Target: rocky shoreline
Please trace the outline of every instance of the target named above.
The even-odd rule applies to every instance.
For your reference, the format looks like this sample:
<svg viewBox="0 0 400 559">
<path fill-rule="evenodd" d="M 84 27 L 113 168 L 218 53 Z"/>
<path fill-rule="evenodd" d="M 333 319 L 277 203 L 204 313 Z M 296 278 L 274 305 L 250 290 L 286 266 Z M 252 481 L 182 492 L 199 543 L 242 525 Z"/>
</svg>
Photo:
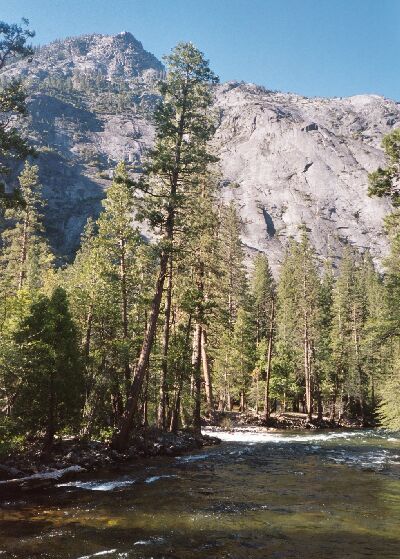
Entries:
<svg viewBox="0 0 400 559">
<path fill-rule="evenodd" d="M 183 430 L 176 433 L 164 433 L 156 429 L 147 429 L 137 434 L 125 451 L 118 451 L 112 448 L 109 441 L 88 440 L 76 438 L 57 439 L 50 451 L 44 451 L 40 441 L 33 442 L 28 449 L 2 457 L 0 464 L 0 494 L 18 490 L 32 490 L 51 486 L 61 480 L 69 480 L 82 473 L 115 468 L 125 463 L 146 457 L 159 456 L 176 456 L 204 447 L 221 443 L 218 437 L 207 434 L 196 435 L 190 431 Z M 252 413 L 226 412 L 214 412 L 213 416 L 203 422 L 206 428 L 215 430 L 216 435 L 220 431 L 231 431 L 245 429 L 268 431 L 324 429 L 361 429 L 367 426 L 360 421 L 345 419 L 333 421 L 326 417 L 319 419 L 315 416 L 310 423 L 306 414 L 290 412 L 272 415 L 267 421 L 260 415 Z"/>
<path fill-rule="evenodd" d="M 109 442 L 81 440 L 76 438 L 72 439 L 60 439 L 56 440 L 50 452 L 44 452 L 38 441 L 29 450 L 4 457 L 0 465 L 0 495 L 11 491 L 36 489 L 48 487 L 61 480 L 72 479 L 78 474 L 117 467 L 124 463 L 145 457 L 158 456 L 178 456 L 190 451 L 217 444 L 221 442 L 217 437 L 206 435 L 195 435 L 189 431 L 180 431 L 176 433 L 162 433 L 155 430 L 139 433 L 124 452 L 112 449 Z"/>
</svg>

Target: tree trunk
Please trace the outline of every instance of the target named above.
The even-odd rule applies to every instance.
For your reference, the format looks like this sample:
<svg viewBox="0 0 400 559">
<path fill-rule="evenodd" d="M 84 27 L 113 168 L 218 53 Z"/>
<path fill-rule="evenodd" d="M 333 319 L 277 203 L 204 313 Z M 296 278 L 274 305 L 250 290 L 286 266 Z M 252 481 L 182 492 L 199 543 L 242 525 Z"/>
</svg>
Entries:
<svg viewBox="0 0 400 559">
<path fill-rule="evenodd" d="M 256 391 L 255 406 L 255 412 L 258 417 L 259 409 L 259 401 L 260 397 L 259 392 L 259 374 L 257 369 L 256 373 L 255 382 Z"/>
<path fill-rule="evenodd" d="M 318 414 L 317 417 L 318 421 L 322 421 L 323 417 L 323 409 L 322 400 L 321 391 L 319 386 L 318 385 L 316 390 L 317 402 L 317 410 Z"/>
<path fill-rule="evenodd" d="M 168 358 L 168 353 L 170 333 L 170 320 L 171 312 L 172 290 L 172 255 L 169 259 L 167 291 L 165 305 L 165 315 L 163 335 L 162 348 L 161 379 L 159 401 L 157 420 L 157 424 L 159 428 L 165 430 L 166 426 L 166 415 L 167 393 Z"/>
<path fill-rule="evenodd" d="M 22 289 L 26 275 L 24 267 L 26 262 L 27 256 L 28 233 L 29 221 L 29 213 L 24 219 L 22 239 L 21 240 L 20 263 L 20 267 L 18 283 L 18 290 Z"/>
<path fill-rule="evenodd" d="M 170 426 L 169 428 L 171 432 L 175 432 L 178 430 L 179 424 L 179 415 L 181 403 L 181 386 L 179 386 L 177 390 L 175 395 L 174 404 L 172 409 Z"/>
<path fill-rule="evenodd" d="M 86 323 L 85 334 L 83 342 L 83 352 L 85 360 L 86 363 L 87 361 L 90 353 L 91 335 L 92 331 L 93 313 L 93 303 L 90 303 L 86 319 Z"/>
<path fill-rule="evenodd" d="M 177 375 L 177 385 L 175 393 L 175 397 L 173 406 L 171 414 L 169 429 L 171 432 L 175 432 L 178 430 L 181 407 L 181 396 L 183 385 L 183 381 L 185 361 L 185 355 L 183 355 L 182 360 L 181 366 Z M 189 354 L 190 338 L 191 327 L 192 321 L 192 317 L 193 316 L 189 315 L 188 323 L 186 333 L 186 342 L 185 346 L 187 350 L 185 353 Z"/>
<path fill-rule="evenodd" d="M 165 222 L 165 236 L 163 240 L 165 244 L 161 254 L 160 269 L 155 292 L 152 303 L 147 330 L 144 338 L 140 355 L 135 369 L 133 382 L 131 383 L 124 413 L 120 422 L 118 430 L 113 439 L 113 447 L 121 449 L 127 446 L 134 416 L 136 412 L 139 397 L 155 336 L 163 290 L 169 259 L 172 254 L 174 236 L 177 189 L 182 170 L 182 144 L 185 132 L 185 127 L 187 120 L 188 98 L 188 88 L 187 83 L 183 87 L 182 96 L 181 111 L 177 128 L 174 150 L 174 163 L 172 172 L 167 174 L 169 185 L 169 192 L 167 206 L 167 214 Z"/>
<path fill-rule="evenodd" d="M 148 426 L 148 398 L 149 378 L 149 367 L 146 367 L 145 382 L 145 386 L 143 404 L 143 424 L 146 429 Z"/>
<path fill-rule="evenodd" d="M 125 448 L 128 442 L 129 436 L 133 421 L 134 416 L 137 410 L 137 406 L 141 388 L 143 383 L 156 331 L 161 301 L 169 256 L 168 252 L 162 251 L 160 263 L 160 270 L 157 282 L 155 294 L 153 298 L 150 315 L 148 321 L 147 328 L 138 362 L 135 369 L 134 378 L 130 388 L 125 410 L 119 423 L 119 428 L 113 440 L 113 447 L 119 449 Z"/>
<path fill-rule="evenodd" d="M 207 405 L 207 409 L 208 415 L 211 415 L 214 409 L 213 393 L 212 388 L 212 382 L 207 351 L 207 333 L 205 328 L 203 325 L 201 335 L 201 351 L 203 372 L 205 385 L 205 389 Z"/>
<path fill-rule="evenodd" d="M 245 412 L 245 392 L 243 388 L 240 393 L 240 410 L 241 412 Z"/>
<path fill-rule="evenodd" d="M 268 340 L 267 361 L 265 375 L 265 382 L 264 405 L 264 418 L 267 422 L 270 412 L 269 407 L 269 393 L 271 370 L 273 342 L 274 323 L 275 317 L 275 302 L 273 297 L 272 300 L 270 322 L 269 335 Z"/>
<path fill-rule="evenodd" d="M 120 239 L 119 243 L 120 249 L 120 278 L 121 300 L 121 315 L 123 330 L 123 336 L 125 339 L 128 338 L 128 309 L 127 296 L 126 273 L 125 250 L 125 239 Z"/>
<path fill-rule="evenodd" d="M 120 251 L 120 272 L 119 270 L 120 278 L 121 304 L 121 315 L 123 335 L 124 344 L 127 346 L 128 340 L 128 306 L 127 293 L 126 270 L 126 263 L 125 259 L 126 255 L 126 246 L 125 239 L 121 238 L 119 241 Z M 123 356 L 125 361 L 124 366 L 125 391 L 127 399 L 131 378 L 131 372 L 129 360 L 129 353 L 127 353 Z M 127 352 L 127 347 L 124 347 L 124 351 Z"/>
<path fill-rule="evenodd" d="M 356 360 L 356 367 L 358 375 L 359 389 L 359 401 L 361 418 L 363 423 L 365 422 L 365 411 L 364 406 L 363 387 L 362 370 L 360 358 L 358 332 L 356 320 L 356 310 L 353 304 L 353 330 L 354 344 Z"/>
<path fill-rule="evenodd" d="M 193 342 L 193 351 L 192 364 L 194 380 L 194 398 L 193 421 L 194 432 L 197 434 L 201 434 L 201 349 L 202 327 L 199 321 L 196 325 Z"/>
<path fill-rule="evenodd" d="M 312 421 L 312 406 L 311 383 L 310 356 L 310 349 L 308 333 L 308 324 L 307 315 L 305 312 L 304 323 L 304 366 L 305 386 L 306 408 L 307 415 L 309 420 Z"/>
<path fill-rule="evenodd" d="M 46 430 L 44 448 L 46 450 L 50 449 L 53 444 L 55 432 L 56 432 L 56 398 L 54 382 L 54 372 L 51 372 L 50 374 L 48 409 L 48 416 Z"/>
<path fill-rule="evenodd" d="M 226 407 L 227 411 L 232 411 L 232 403 L 230 391 L 230 385 L 228 375 L 226 375 L 226 383 L 227 381 L 226 388 Z"/>
</svg>

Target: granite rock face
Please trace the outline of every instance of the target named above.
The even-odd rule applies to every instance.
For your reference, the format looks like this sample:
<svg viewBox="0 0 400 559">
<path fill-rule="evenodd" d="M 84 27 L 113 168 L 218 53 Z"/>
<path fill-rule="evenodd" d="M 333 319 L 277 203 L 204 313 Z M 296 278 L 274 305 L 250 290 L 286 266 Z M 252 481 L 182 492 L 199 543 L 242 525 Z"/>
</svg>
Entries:
<svg viewBox="0 0 400 559">
<path fill-rule="evenodd" d="M 275 269 L 279 265 L 288 236 L 298 237 L 300 224 L 305 223 L 318 254 L 339 259 L 343 244 L 348 242 L 362 250 L 368 248 L 378 261 L 387 252 L 387 243 L 382 230 L 382 220 L 391 208 L 387 201 L 369 198 L 367 194 L 367 173 L 386 163 L 381 148 L 381 137 L 400 125 L 400 104 L 375 95 L 362 95 L 346 98 L 307 98 L 291 94 L 272 92 L 251 84 L 228 83 L 218 87 L 216 104 L 220 112 L 220 124 L 214 142 L 220 147 L 221 169 L 225 182 L 224 197 L 236 200 L 247 225 L 243 241 L 250 251 L 262 250 L 267 252 Z"/>
<path fill-rule="evenodd" d="M 385 162 L 380 144 L 383 135 L 400 125 L 400 104 L 378 96 L 362 95 L 346 98 L 307 98 L 291 94 L 273 92 L 252 84 L 231 82 L 216 87 L 214 109 L 219 125 L 213 144 L 220 161 L 224 199 L 236 199 L 246 226 L 243 241 L 249 253 L 266 250 L 274 270 L 278 269 L 288 237 L 299 235 L 299 225 L 305 224 L 319 255 L 339 258 L 343 244 L 349 242 L 362 249 L 369 248 L 378 262 L 387 251 L 387 243 L 382 231 L 382 219 L 390 209 L 389 202 L 367 197 L 367 173 Z M 115 164 L 123 158 L 134 171 L 140 171 L 140 161 L 155 137 L 150 115 L 157 101 L 157 82 L 164 74 L 163 65 L 128 32 L 113 36 L 91 35 L 58 41 L 38 50 L 31 61 L 19 61 L 5 68 L 0 77 L 1 83 L 15 76 L 23 76 L 30 91 L 28 133 L 38 148 L 42 182 L 48 203 L 46 223 L 53 244 L 60 255 L 70 257 L 79 244 L 80 233 L 88 217 L 98 215 L 105 190 L 109 184 Z"/>
<path fill-rule="evenodd" d="M 142 44 L 129 33 L 124 32 L 114 36 L 90 35 L 57 41 L 37 50 L 30 61 L 23 60 L 10 65 L 0 74 L 1 82 L 21 76 L 29 93 L 29 118 L 27 132 L 38 151 L 39 156 L 36 162 L 39 166 L 44 195 L 47 199 L 46 226 L 53 246 L 60 257 L 70 258 L 79 245 L 81 233 L 88 217 L 96 217 L 101 209 L 101 201 L 112 176 L 113 169 L 118 161 L 126 160 L 129 165 L 137 167 L 145 150 L 152 144 L 154 132 L 149 118 L 157 100 L 157 82 L 164 76 L 164 67 L 153 55 L 143 49 Z M 15 184 L 9 184 L 11 190 Z"/>
</svg>

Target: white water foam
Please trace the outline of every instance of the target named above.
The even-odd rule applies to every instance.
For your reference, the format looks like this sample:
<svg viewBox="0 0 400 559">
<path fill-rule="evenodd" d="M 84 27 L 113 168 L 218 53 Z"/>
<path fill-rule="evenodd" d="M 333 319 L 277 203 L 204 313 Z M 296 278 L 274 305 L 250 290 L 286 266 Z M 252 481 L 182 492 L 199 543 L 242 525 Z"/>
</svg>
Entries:
<svg viewBox="0 0 400 559">
<path fill-rule="evenodd" d="M 205 434 L 211 434 L 219 438 L 224 441 L 231 442 L 260 443 L 278 443 L 280 444 L 298 442 L 303 442 L 326 441 L 338 439 L 364 438 L 370 436 L 371 431 L 360 431 L 330 432 L 318 433 L 312 432 L 305 434 L 285 434 L 274 432 L 262 432 L 243 428 L 243 429 L 232 431 L 222 431 L 210 429 L 204 429 Z"/>
<path fill-rule="evenodd" d="M 89 559 L 93 557 L 95 557 L 104 556 L 109 554 L 114 553 L 118 550 L 115 549 L 111 549 L 113 550 L 106 550 L 98 552 L 93 554 L 82 556 L 76 559 Z"/>
<path fill-rule="evenodd" d="M 179 477 L 179 476 L 172 474 L 170 475 L 166 475 L 152 476 L 146 479 L 145 482 L 145 483 L 150 484 L 155 482 L 161 479 L 170 478 L 175 478 Z"/>
<path fill-rule="evenodd" d="M 389 450 L 383 449 L 377 449 L 370 452 L 358 453 L 343 449 L 332 452 L 328 459 L 339 464 L 345 464 L 358 466 L 369 469 L 376 470 L 381 470 L 390 465 L 400 465 L 399 455 L 393 455 Z"/>
<path fill-rule="evenodd" d="M 165 542 L 166 541 L 165 538 L 161 537 L 154 537 L 148 540 L 140 540 L 136 541 L 133 545 L 136 546 L 141 545 L 145 546 L 155 544 L 161 544 Z"/>
<path fill-rule="evenodd" d="M 125 487 L 129 486 L 137 482 L 135 480 L 117 480 L 109 482 L 91 481 L 86 482 L 78 481 L 70 481 L 72 482 L 58 484 L 57 487 L 73 487 L 95 491 L 110 491 L 118 488 Z"/>
</svg>

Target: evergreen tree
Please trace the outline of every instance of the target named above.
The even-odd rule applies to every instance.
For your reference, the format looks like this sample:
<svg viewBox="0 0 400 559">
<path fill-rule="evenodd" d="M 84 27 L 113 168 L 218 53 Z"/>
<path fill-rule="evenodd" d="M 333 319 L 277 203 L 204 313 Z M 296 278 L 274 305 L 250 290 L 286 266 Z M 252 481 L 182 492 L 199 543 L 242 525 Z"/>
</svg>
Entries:
<svg viewBox="0 0 400 559">
<path fill-rule="evenodd" d="M 332 356 L 334 371 L 334 384 L 335 388 L 333 402 L 334 408 L 338 392 L 341 391 L 340 402 L 342 409 L 339 415 L 345 412 L 358 415 L 364 420 L 369 409 L 374 406 L 374 374 L 379 360 L 376 345 L 377 341 L 372 335 L 371 324 L 378 320 L 380 312 L 377 305 L 379 298 L 381 298 L 380 281 L 369 255 L 362 257 L 347 246 L 344 251 L 333 296 Z"/>
<path fill-rule="evenodd" d="M 138 229 L 133 227 L 132 218 L 134 200 L 132 190 L 125 165 L 121 162 L 115 170 L 113 183 L 107 191 L 107 195 L 103 203 L 104 209 L 98 220 L 98 245 L 103 254 L 103 273 L 108 276 L 110 284 L 118 285 L 118 294 L 121 322 L 120 351 L 124 354 L 122 358 L 127 392 L 131 380 L 130 361 L 130 341 L 132 337 L 129 327 L 129 314 L 130 303 L 138 297 L 138 291 L 139 283 L 138 278 L 139 268 L 137 264 L 138 248 L 140 241 Z"/>
<path fill-rule="evenodd" d="M 259 255 L 255 258 L 254 265 L 253 281 L 252 289 L 256 313 L 256 336 L 260 362 L 264 378 L 264 418 L 268 421 L 270 410 L 270 388 L 272 356 L 275 326 L 275 309 L 276 303 L 275 284 L 266 255 Z M 256 379 L 257 391 L 256 408 L 258 412 L 258 375 Z"/>
<path fill-rule="evenodd" d="M 119 447 L 126 446 L 137 406 L 155 336 L 165 280 L 173 248 L 174 236 L 187 206 L 186 190 L 190 188 L 192 179 L 198 181 L 199 174 L 206 172 L 208 164 L 214 160 L 208 150 L 208 142 L 214 133 L 214 125 L 207 113 L 212 101 L 210 86 L 216 79 L 202 53 L 190 43 L 180 43 L 166 60 L 168 69 L 167 77 L 161 86 L 162 101 L 155 113 L 156 140 L 154 149 L 146 169 L 142 187 L 145 192 L 143 199 L 141 214 L 155 230 L 161 233 L 159 274 L 141 352 L 137 362 L 128 400 L 119 430 L 114 440 L 114 444 Z"/>
<path fill-rule="evenodd" d="M 395 129 L 383 138 L 382 145 L 386 155 L 388 164 L 385 169 L 379 168 L 375 171 L 369 174 L 369 190 L 368 192 L 370 196 L 389 197 L 396 208 L 400 205 L 400 193 L 399 189 L 400 169 L 400 129 Z"/>
<path fill-rule="evenodd" d="M 319 414 L 321 417 L 321 412 L 322 398 L 324 401 L 325 407 L 329 407 L 329 414 L 331 419 L 335 419 L 337 401 L 340 388 L 338 385 L 338 380 L 332 359 L 332 339 L 333 317 L 333 294 L 335 283 L 332 260 L 329 258 L 325 261 L 320 289 L 320 301 L 319 342 L 316 354 L 317 367 L 320 372 L 320 382 L 318 398 L 319 408 Z"/>
<path fill-rule="evenodd" d="M 255 363 L 256 336 L 255 333 L 255 322 L 249 307 L 247 308 L 239 307 L 234 326 L 233 334 L 232 353 L 230 360 L 233 373 L 231 383 L 232 381 L 233 396 L 239 403 L 239 410 L 242 412 L 246 411 L 248 394 Z"/>
<path fill-rule="evenodd" d="M 11 203 L 10 196 L 5 194 L 4 178 L 10 173 L 9 160 L 24 158 L 33 153 L 26 140 L 22 137 L 15 124 L 15 118 L 26 115 L 25 95 L 20 81 L 12 81 L 0 90 L 0 201 L 7 205 Z M 0 20 L 0 70 L 8 63 L 18 57 L 27 57 L 33 53 L 32 49 L 26 42 L 35 35 L 28 27 L 29 21 L 23 18 L 22 25 L 6 23 Z"/>
<path fill-rule="evenodd" d="M 320 283 L 315 252 L 310 243 L 304 228 L 302 228 L 300 243 L 291 242 L 282 270 L 281 282 L 278 291 L 278 320 L 281 324 L 279 333 L 281 350 L 284 354 L 293 356 L 293 365 L 297 378 L 303 370 L 305 397 L 305 406 L 310 420 L 312 419 L 314 394 L 318 396 L 320 389 L 320 374 L 316 367 L 317 363 L 316 356 L 319 343 L 320 299 Z"/>
<path fill-rule="evenodd" d="M 74 263 L 63 274 L 64 284 L 70 296 L 73 314 L 79 330 L 86 373 L 85 429 L 89 432 L 101 428 L 102 421 L 107 427 L 116 425 L 122 413 L 126 391 L 131 379 L 131 365 L 137 357 L 145 328 L 147 306 L 149 302 L 149 285 L 153 277 L 154 259 L 152 249 L 144 243 L 132 221 L 133 203 L 133 190 L 124 165 L 119 163 L 103 204 L 104 209 L 96 223 L 89 220 L 82 238 L 82 244 Z"/>
<path fill-rule="evenodd" d="M 219 261 L 217 272 L 219 279 L 215 302 L 217 306 L 214 323 L 210 336 L 211 344 L 215 360 L 215 369 L 219 394 L 219 409 L 232 410 L 232 391 L 235 390 L 234 383 L 234 378 L 236 374 L 236 366 L 234 362 L 234 329 L 239 309 L 247 310 L 249 301 L 248 296 L 249 289 L 244 264 L 245 255 L 241 242 L 241 236 L 244 226 L 235 204 L 231 202 L 227 205 L 221 205 L 219 209 L 220 217 L 220 225 L 216 242 L 216 249 Z"/>
<path fill-rule="evenodd" d="M 83 382 L 76 332 L 69 310 L 65 291 L 61 288 L 56 288 L 50 298 L 43 296 L 36 302 L 32 304 L 30 314 L 22 321 L 19 329 L 15 334 L 15 340 L 19 347 L 23 376 L 12 412 L 20 424 L 30 431 L 36 433 L 42 429 L 46 432 L 46 445 L 51 445 L 55 434 L 61 429 L 76 426 L 79 421 L 83 392 L 82 388 Z"/>
<path fill-rule="evenodd" d="M 397 208 L 400 204 L 399 179 L 400 175 L 400 132 L 397 128 L 384 137 L 382 143 L 387 159 L 387 165 L 385 169 L 380 168 L 369 174 L 369 196 L 388 197 L 396 208 L 385 220 L 385 228 L 391 244 L 390 256 L 385 261 L 385 313 L 378 322 L 378 326 L 375 330 L 388 352 L 386 358 L 390 364 L 385 370 L 379 391 L 382 399 L 380 410 L 381 419 L 386 426 L 398 427 L 400 414 L 400 402 L 394 390 L 398 384 L 399 379 L 398 358 L 398 341 L 400 337 L 400 316 L 398 302 L 400 295 L 400 213 Z"/>
<path fill-rule="evenodd" d="M 280 270 L 280 275 L 277 290 L 277 335 L 275 356 L 273 362 L 273 374 L 277 381 L 277 385 L 283 389 L 280 394 L 283 404 L 284 411 L 291 398 L 294 411 L 299 411 L 300 388 L 298 381 L 301 375 L 301 360 L 302 350 L 297 341 L 296 298 L 297 283 L 295 271 L 294 253 L 295 249 L 295 242 L 290 239 Z"/>
<path fill-rule="evenodd" d="M 42 220 L 43 201 L 41 195 L 41 187 L 38 176 L 38 167 L 27 162 L 19 178 L 20 192 L 20 203 L 16 208 L 6 210 L 6 216 L 9 226 L 3 234 L 3 246 L 1 256 L 1 265 L 3 269 L 3 288 L 11 294 L 25 287 L 29 289 L 37 289 L 42 286 L 47 273 L 52 270 L 53 259 L 44 235 Z"/>
</svg>

